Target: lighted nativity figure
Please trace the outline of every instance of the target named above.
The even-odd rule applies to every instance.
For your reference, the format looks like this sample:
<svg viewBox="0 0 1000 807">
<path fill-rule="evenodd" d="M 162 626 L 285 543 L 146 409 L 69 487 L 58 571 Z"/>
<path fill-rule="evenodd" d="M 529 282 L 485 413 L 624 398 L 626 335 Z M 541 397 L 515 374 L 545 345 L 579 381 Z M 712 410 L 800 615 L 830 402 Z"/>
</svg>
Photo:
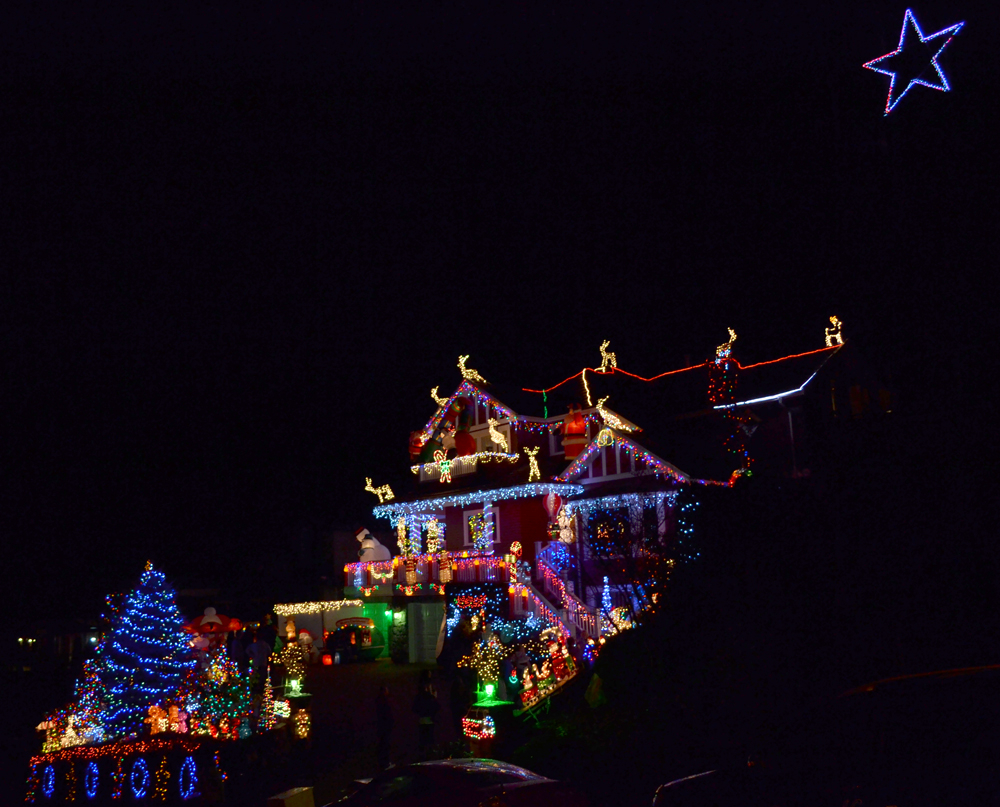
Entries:
<svg viewBox="0 0 1000 807">
<path fill-rule="evenodd" d="M 381 544 L 367 529 L 362 527 L 355 531 L 356 539 L 360 542 L 359 557 L 360 562 L 379 561 L 391 560 L 391 554 L 389 549 Z"/>
</svg>

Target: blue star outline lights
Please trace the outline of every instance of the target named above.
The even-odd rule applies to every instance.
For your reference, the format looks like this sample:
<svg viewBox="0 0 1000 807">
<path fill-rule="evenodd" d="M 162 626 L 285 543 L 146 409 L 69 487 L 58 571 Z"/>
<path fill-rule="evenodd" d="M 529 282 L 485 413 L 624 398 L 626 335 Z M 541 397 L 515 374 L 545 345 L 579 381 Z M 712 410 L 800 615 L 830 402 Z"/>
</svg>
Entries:
<svg viewBox="0 0 1000 807">
<path fill-rule="evenodd" d="M 890 84 L 884 115 L 889 114 L 912 87 L 918 84 L 945 92 L 951 89 L 946 77 L 938 62 L 938 58 L 965 23 L 959 22 L 928 36 L 923 34 L 911 9 L 906 9 L 898 47 L 892 52 L 865 63 L 862 67 L 890 76 Z M 925 79 L 931 68 L 938 81 Z M 925 47 L 930 56 L 929 63 L 924 61 L 925 56 L 922 52 Z M 889 67 L 893 59 L 896 63 L 896 70 Z M 913 40 L 914 33 L 919 41 Z"/>
</svg>

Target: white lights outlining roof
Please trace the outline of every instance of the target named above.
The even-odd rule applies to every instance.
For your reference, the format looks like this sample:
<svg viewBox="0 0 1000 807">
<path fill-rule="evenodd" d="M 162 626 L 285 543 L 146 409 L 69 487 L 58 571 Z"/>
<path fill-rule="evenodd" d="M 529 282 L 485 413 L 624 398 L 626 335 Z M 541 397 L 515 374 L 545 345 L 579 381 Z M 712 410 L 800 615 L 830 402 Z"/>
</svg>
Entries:
<svg viewBox="0 0 1000 807">
<path fill-rule="evenodd" d="M 566 508 L 571 512 L 580 511 L 617 509 L 642 502 L 644 508 L 653 508 L 662 502 L 666 502 L 673 507 L 679 492 L 674 489 L 669 491 L 658 491 L 650 493 L 621 494 L 589 499 L 584 499 L 567 502 Z"/>
<path fill-rule="evenodd" d="M 436 511 L 451 506 L 465 506 L 471 504 L 489 504 L 497 501 L 542 496 L 552 493 L 565 497 L 577 495 L 585 491 L 582 485 L 567 483 L 534 483 L 512 487 L 469 492 L 465 494 L 456 494 L 409 502 L 400 502 L 389 505 L 376 506 L 372 512 L 376 518 L 388 518 L 394 521 L 400 516 L 421 512 Z"/>
<path fill-rule="evenodd" d="M 727 409 L 759 403 L 777 400 L 802 393 L 804 389 L 820 370 L 818 368 L 801 386 L 795 389 L 773 395 L 727 404 L 717 405 L 712 408 L 716 410 L 723 409 Z"/>
</svg>

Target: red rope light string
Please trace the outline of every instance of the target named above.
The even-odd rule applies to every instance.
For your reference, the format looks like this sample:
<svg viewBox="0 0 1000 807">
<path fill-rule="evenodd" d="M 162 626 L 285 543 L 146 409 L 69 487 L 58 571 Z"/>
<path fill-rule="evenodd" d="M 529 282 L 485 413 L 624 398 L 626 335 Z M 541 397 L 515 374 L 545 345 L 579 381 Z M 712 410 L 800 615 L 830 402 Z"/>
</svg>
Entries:
<svg viewBox="0 0 1000 807">
<path fill-rule="evenodd" d="M 829 346 L 797 354 L 793 354 L 775 359 L 744 366 L 736 362 L 739 369 L 745 370 L 776 363 L 792 359 L 816 354 L 826 351 L 837 351 L 842 345 Z M 707 366 L 707 361 L 700 364 L 665 372 L 655 376 L 647 378 L 622 370 L 616 367 L 612 368 L 611 373 L 620 373 L 645 382 L 651 382 L 663 377 Z M 522 391 L 540 394 L 545 394 L 580 376 L 586 369 L 603 376 L 608 372 L 600 372 L 599 368 L 586 368 L 551 387 L 543 389 L 536 389 L 522 388 Z"/>
</svg>

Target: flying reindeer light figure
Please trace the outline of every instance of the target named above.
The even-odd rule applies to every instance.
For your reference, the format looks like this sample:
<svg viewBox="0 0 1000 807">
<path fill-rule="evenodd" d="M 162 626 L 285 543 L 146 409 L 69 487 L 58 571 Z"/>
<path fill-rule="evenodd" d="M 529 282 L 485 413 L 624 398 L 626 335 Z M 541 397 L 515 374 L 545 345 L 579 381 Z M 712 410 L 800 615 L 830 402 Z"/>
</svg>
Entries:
<svg viewBox="0 0 1000 807">
<path fill-rule="evenodd" d="M 492 418 L 488 419 L 490 437 L 492 441 L 502 453 L 508 453 L 509 450 L 506 438 L 500 431 L 496 429 L 497 423 L 496 419 Z"/>
<path fill-rule="evenodd" d="M 467 369 L 465 366 L 466 361 L 469 359 L 469 355 L 464 355 L 459 357 L 457 365 L 461 372 L 464 379 L 478 383 L 484 384 L 489 383 L 474 369 Z"/>
<path fill-rule="evenodd" d="M 371 478 L 366 478 L 366 485 L 365 490 L 369 492 L 373 493 L 379 497 L 380 505 L 384 501 L 390 501 L 394 499 L 394 495 L 388 483 L 377 488 L 373 487 Z"/>
<path fill-rule="evenodd" d="M 596 407 L 606 425 L 614 429 L 625 432 L 630 432 L 635 429 L 624 422 L 613 413 L 605 408 L 604 404 L 610 396 L 605 396 L 599 400 Z"/>
<path fill-rule="evenodd" d="M 598 371 L 602 373 L 611 372 L 613 368 L 617 368 L 616 354 L 613 352 L 607 352 L 606 349 L 609 345 L 609 340 L 604 340 L 600 346 L 600 350 L 602 358 L 602 363 Z"/>
<path fill-rule="evenodd" d="M 831 327 L 825 328 L 825 346 L 830 347 L 835 345 L 843 345 L 844 343 L 842 332 L 842 327 L 843 323 L 839 320 L 837 316 L 830 316 Z"/>
<path fill-rule="evenodd" d="M 716 348 L 716 362 L 719 363 L 724 359 L 728 359 L 731 353 L 732 344 L 737 340 L 737 334 L 732 328 L 728 328 L 729 336 L 729 340 Z"/>
<path fill-rule="evenodd" d="M 431 390 L 431 396 L 437 404 L 439 408 L 444 406 L 449 400 L 446 398 L 439 397 L 438 392 L 439 387 L 437 386 Z"/>
</svg>

